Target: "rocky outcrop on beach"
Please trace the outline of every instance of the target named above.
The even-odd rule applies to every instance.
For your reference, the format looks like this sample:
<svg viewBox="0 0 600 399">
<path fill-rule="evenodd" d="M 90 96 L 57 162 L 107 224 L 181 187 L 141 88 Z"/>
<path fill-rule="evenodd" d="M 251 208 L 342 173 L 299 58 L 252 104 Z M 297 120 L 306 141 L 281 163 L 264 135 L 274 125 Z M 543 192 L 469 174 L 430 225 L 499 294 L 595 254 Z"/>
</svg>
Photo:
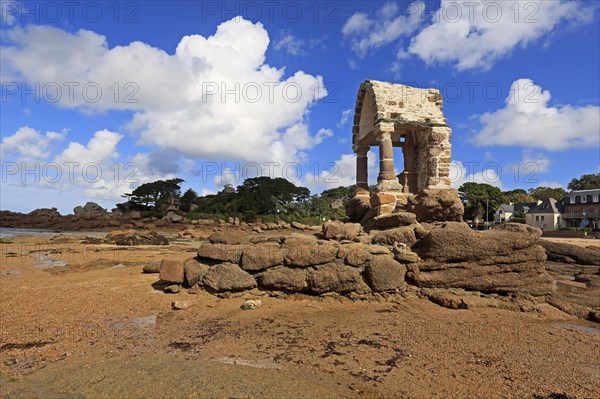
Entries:
<svg viewBox="0 0 600 399">
<path fill-rule="evenodd" d="M 554 290 L 552 277 L 544 270 L 544 262 L 546 258 L 544 249 L 538 244 L 541 233 L 539 229 L 519 224 L 506 224 L 494 229 L 481 232 L 472 230 L 465 223 L 449 222 L 433 229 L 412 248 L 423 260 L 410 269 L 409 279 L 419 286 L 431 288 L 459 288 L 484 292 L 529 294 L 536 296 L 551 294 Z"/>
<path fill-rule="evenodd" d="M 0 227 L 17 228 L 44 229 L 65 230 L 70 231 L 93 230 L 97 229 L 106 230 L 118 228 L 125 229 L 133 228 L 144 229 L 154 229 L 160 225 L 161 228 L 173 224 L 169 221 L 165 221 L 153 216 L 149 216 L 143 217 L 140 212 L 130 212 L 126 213 L 118 212 L 107 212 L 98 205 L 92 202 L 89 202 L 84 206 L 75 207 L 73 215 L 61 215 L 55 208 L 49 209 L 37 209 L 28 214 L 19 213 L 7 211 L 0 211 Z"/>
<path fill-rule="evenodd" d="M 116 230 L 109 233 L 101 243 L 127 246 L 142 245 L 168 245 L 169 243 L 167 239 L 162 235 L 154 231 L 123 230 Z"/>
<path fill-rule="evenodd" d="M 74 216 L 78 217 L 91 218 L 98 218 L 103 216 L 107 214 L 107 211 L 95 202 L 88 202 L 83 206 L 78 206 L 73 209 Z"/>
<path fill-rule="evenodd" d="M 408 212 L 414 213 L 419 222 L 426 222 L 461 221 L 464 213 L 464 208 L 456 189 L 424 189 L 413 197 L 408 197 L 408 202 L 405 208 Z"/>
<path fill-rule="evenodd" d="M 294 229 L 304 231 L 320 230 L 320 226 L 310 226 L 295 222 L 290 224 L 282 221 L 265 223 L 261 222 L 248 223 L 232 217 L 227 221 L 216 218 L 195 220 L 189 219 L 187 215 L 178 211 L 168 211 L 162 218 L 157 213 L 136 211 L 124 212 L 114 209 L 108 213 L 98 205 L 90 201 L 84 206 L 76 207 L 73 215 L 61 215 L 56 208 L 47 208 L 37 209 L 28 214 L 6 211 L 0 211 L 0 227 L 13 228 L 46 229 L 71 231 L 94 230 L 100 230 L 104 231 L 118 229 L 124 230 L 129 229 L 148 230 L 165 229 L 182 231 L 180 236 L 204 240 L 211 231 L 229 231 L 234 230 L 248 232 L 278 231 Z"/>
<path fill-rule="evenodd" d="M 541 240 L 540 243 L 545 249 L 548 259 L 552 261 L 572 264 L 591 265 L 600 266 L 600 245 L 590 246 L 586 248 L 579 246 L 565 243 L 561 243 L 545 240 Z"/>
<path fill-rule="evenodd" d="M 379 218 L 375 223 L 392 228 L 377 230 L 366 233 L 359 224 L 334 222 L 325 223 L 319 235 L 296 234 L 260 241 L 250 240 L 239 232 L 221 232 L 211 235 L 208 242 L 201 243 L 194 260 L 202 271 L 202 278 L 191 279 L 197 287 L 218 295 L 255 290 L 271 293 L 300 293 L 312 295 L 334 294 L 361 296 L 379 293 L 402 293 L 407 287 L 457 289 L 504 295 L 509 294 L 542 297 L 554 292 L 553 280 L 544 268 L 545 252 L 539 244 L 541 230 L 524 225 L 510 224 L 485 232 L 474 231 L 463 222 L 449 222 L 423 226 L 417 222 L 414 214 L 405 213 L 396 217 Z M 163 268 L 169 268 L 169 273 L 161 271 L 161 280 L 185 285 L 181 277 L 190 258 L 176 261 L 165 261 Z M 176 275 L 178 279 L 167 279 L 166 275 Z"/>
</svg>

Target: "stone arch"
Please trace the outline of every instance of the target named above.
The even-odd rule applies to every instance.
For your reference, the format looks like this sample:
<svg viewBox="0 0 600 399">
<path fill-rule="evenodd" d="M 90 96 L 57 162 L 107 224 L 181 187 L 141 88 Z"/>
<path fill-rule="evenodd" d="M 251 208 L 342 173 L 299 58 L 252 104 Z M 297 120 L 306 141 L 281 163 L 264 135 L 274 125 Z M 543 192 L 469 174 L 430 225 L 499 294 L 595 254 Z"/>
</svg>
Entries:
<svg viewBox="0 0 600 399">
<path fill-rule="evenodd" d="M 353 148 L 357 155 L 357 188 L 364 190 L 368 190 L 366 153 L 371 146 L 379 146 L 380 168 L 377 187 L 379 191 L 410 194 L 416 194 L 427 188 L 450 188 L 449 176 L 451 144 L 450 146 L 451 129 L 447 125 L 442 110 L 442 97 L 437 89 L 420 89 L 404 85 L 370 80 L 366 80 L 361 85 L 357 95 L 352 136 Z M 394 147 L 402 147 L 404 166 L 402 173 L 395 177 L 393 155 Z"/>
</svg>

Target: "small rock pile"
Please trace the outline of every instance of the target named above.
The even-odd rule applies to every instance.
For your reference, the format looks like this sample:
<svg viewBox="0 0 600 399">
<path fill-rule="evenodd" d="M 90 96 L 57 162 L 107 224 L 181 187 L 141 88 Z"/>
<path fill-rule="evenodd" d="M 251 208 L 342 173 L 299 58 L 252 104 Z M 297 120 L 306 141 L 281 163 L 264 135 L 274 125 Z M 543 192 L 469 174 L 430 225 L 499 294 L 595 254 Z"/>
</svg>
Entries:
<svg viewBox="0 0 600 399">
<path fill-rule="evenodd" d="M 107 235 L 100 243 L 127 246 L 138 245 L 168 245 L 169 243 L 167 239 L 162 235 L 154 231 L 142 231 L 130 229 L 128 230 L 116 230 L 109 233 Z"/>
</svg>

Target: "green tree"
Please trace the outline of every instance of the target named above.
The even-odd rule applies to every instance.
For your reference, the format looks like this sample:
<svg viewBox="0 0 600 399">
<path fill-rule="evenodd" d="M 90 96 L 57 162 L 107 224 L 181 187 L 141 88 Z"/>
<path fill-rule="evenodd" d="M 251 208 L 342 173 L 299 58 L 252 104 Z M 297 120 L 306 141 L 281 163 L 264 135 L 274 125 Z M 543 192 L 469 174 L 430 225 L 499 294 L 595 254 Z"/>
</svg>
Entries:
<svg viewBox="0 0 600 399">
<path fill-rule="evenodd" d="M 193 204 L 197 201 L 198 197 L 197 193 L 191 188 L 189 188 L 189 189 L 185 191 L 180 200 L 180 209 L 184 211 L 185 212 L 189 212 L 192 204 Z"/>
<path fill-rule="evenodd" d="M 340 200 L 346 201 L 352 198 L 353 193 L 356 189 L 356 185 L 352 185 L 348 186 L 341 186 L 336 188 L 325 190 L 320 194 L 320 197 L 325 198 L 329 198 L 333 200 L 342 199 Z"/>
<path fill-rule="evenodd" d="M 562 201 L 567 195 L 567 191 L 562 188 L 540 187 L 532 188 L 528 190 L 529 195 L 531 195 L 534 199 L 543 201 L 552 198 L 558 201 Z"/>
<path fill-rule="evenodd" d="M 523 211 L 518 211 L 513 214 L 511 218 L 511 222 L 521 223 L 525 224 L 526 223 L 526 219 L 525 212 Z"/>
<path fill-rule="evenodd" d="M 131 209 L 153 209 L 162 210 L 169 206 L 172 200 L 180 197 L 180 184 L 185 180 L 178 178 L 166 180 L 159 180 L 152 182 L 142 184 L 130 193 L 126 193 L 121 197 L 128 198 L 128 200 L 124 207 Z"/>
<path fill-rule="evenodd" d="M 582 175 L 579 179 L 573 178 L 566 188 L 573 191 L 579 190 L 600 189 L 600 173 L 595 174 L 586 174 Z"/>
<path fill-rule="evenodd" d="M 499 188 L 483 183 L 466 182 L 458 190 L 464 193 L 464 198 L 468 201 L 465 207 L 465 218 L 469 220 L 474 220 L 479 218 L 486 219 L 486 208 L 487 210 L 487 221 L 494 221 L 494 214 L 497 209 L 503 202 L 503 193 Z"/>
<path fill-rule="evenodd" d="M 237 192 L 239 196 L 239 211 L 264 215 L 273 214 L 286 209 L 286 205 L 293 202 L 299 202 L 307 200 L 311 194 L 308 188 L 295 186 L 294 184 L 283 178 L 273 178 L 262 176 L 260 177 L 246 179 L 243 184 L 238 187 Z"/>
<path fill-rule="evenodd" d="M 316 212 L 310 214 L 318 217 L 320 221 L 324 220 L 340 220 L 346 218 L 345 210 L 344 206 L 334 209 L 333 204 L 336 201 L 341 201 L 345 204 L 351 198 L 353 193 L 356 189 L 356 185 L 351 185 L 349 186 L 341 186 L 336 188 L 325 190 L 319 195 L 314 196 L 312 199 L 312 209 L 316 210 Z"/>
<path fill-rule="evenodd" d="M 503 192 L 504 200 L 507 203 L 526 203 L 535 202 L 535 199 L 531 196 L 523 189 L 516 189 L 512 190 Z"/>
</svg>

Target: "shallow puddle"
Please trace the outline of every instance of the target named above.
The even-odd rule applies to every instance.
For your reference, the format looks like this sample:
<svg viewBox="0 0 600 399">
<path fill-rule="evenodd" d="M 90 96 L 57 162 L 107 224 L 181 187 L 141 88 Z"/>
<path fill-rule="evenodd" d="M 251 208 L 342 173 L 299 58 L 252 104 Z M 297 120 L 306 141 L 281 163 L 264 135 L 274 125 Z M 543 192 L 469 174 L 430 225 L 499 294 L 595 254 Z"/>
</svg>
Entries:
<svg viewBox="0 0 600 399">
<path fill-rule="evenodd" d="M 559 326 L 563 328 L 572 329 L 588 332 L 596 334 L 600 334 L 600 329 L 593 327 L 580 325 L 574 324 L 560 324 Z"/>
<path fill-rule="evenodd" d="M 221 358 L 212 359 L 216 362 L 233 365 L 246 366 L 257 368 L 285 370 L 286 368 L 272 361 L 266 360 L 251 360 L 229 357 L 219 357 Z"/>
<path fill-rule="evenodd" d="M 34 267 L 43 269 L 55 267 L 63 267 L 67 265 L 67 263 L 63 261 L 59 260 L 54 260 L 50 258 L 46 254 L 42 254 L 38 256 L 39 258 L 38 263 L 34 265 Z"/>
</svg>

